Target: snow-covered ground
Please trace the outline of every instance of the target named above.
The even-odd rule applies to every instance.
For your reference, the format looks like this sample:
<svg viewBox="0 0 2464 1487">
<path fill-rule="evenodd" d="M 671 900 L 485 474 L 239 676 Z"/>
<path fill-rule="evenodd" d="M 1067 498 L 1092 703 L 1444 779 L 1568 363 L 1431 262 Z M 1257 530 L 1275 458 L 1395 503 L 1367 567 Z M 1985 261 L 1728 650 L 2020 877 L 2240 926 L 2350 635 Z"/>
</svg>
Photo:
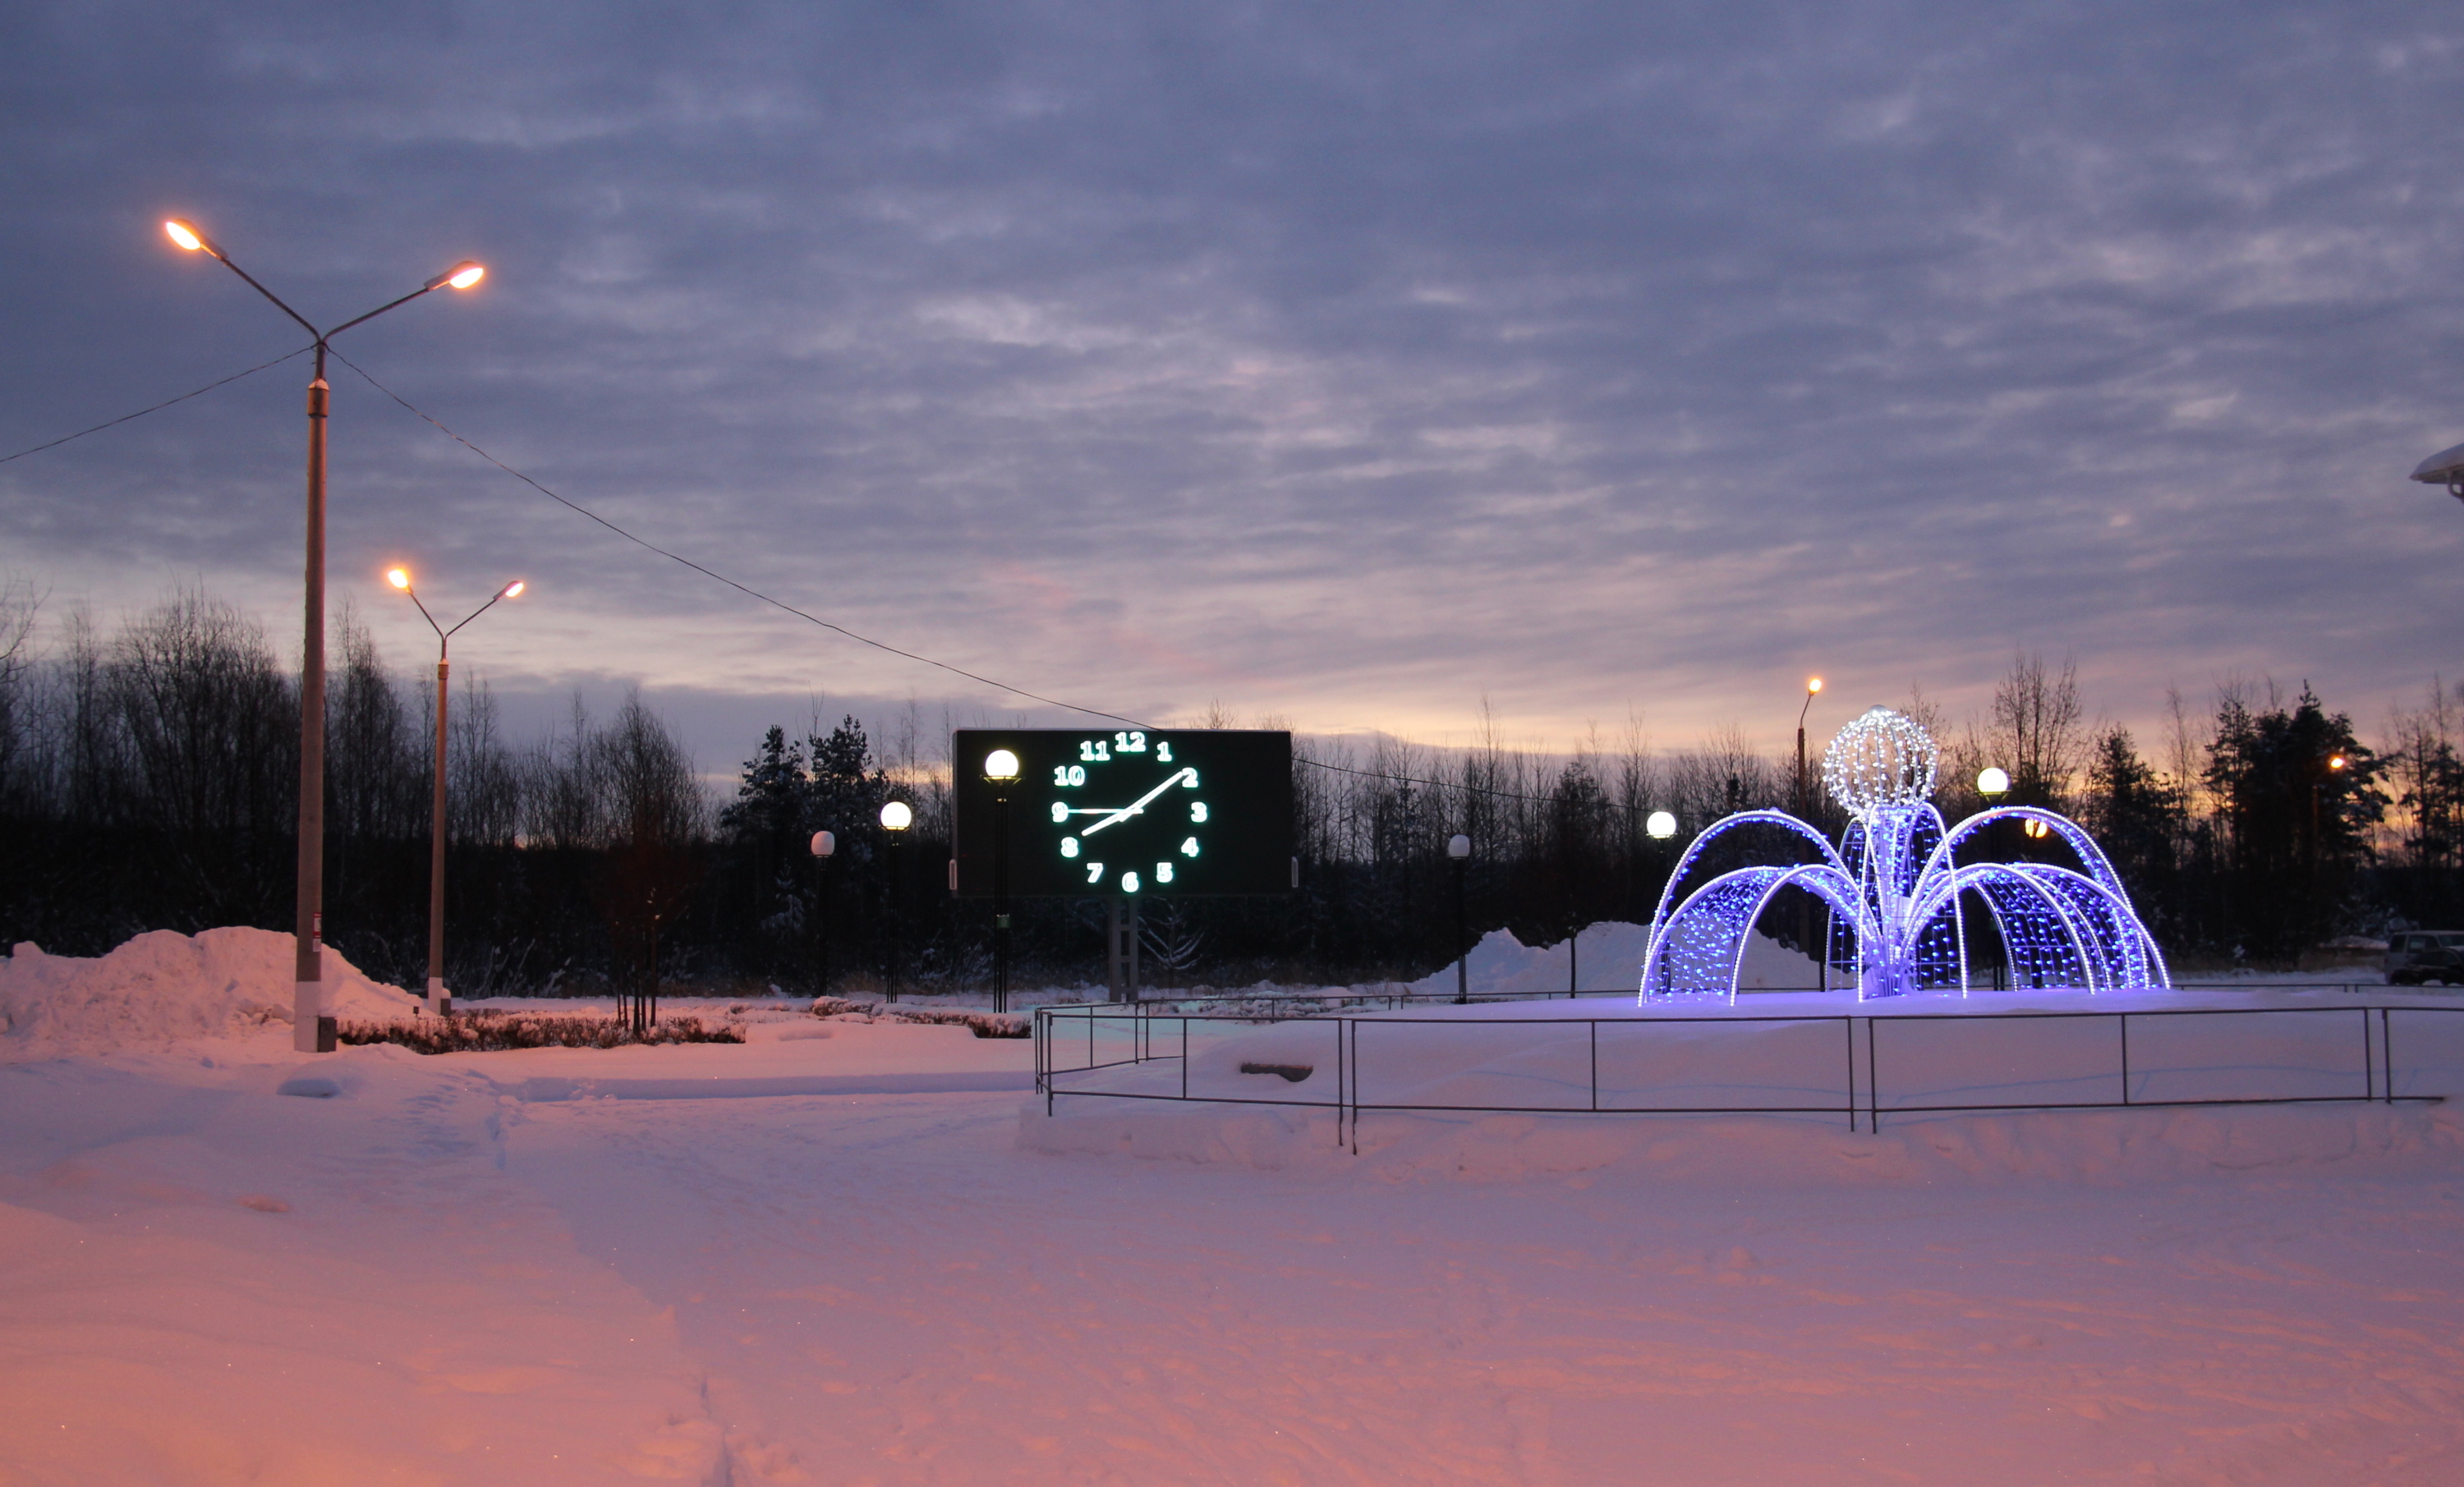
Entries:
<svg viewBox="0 0 2464 1487">
<path fill-rule="evenodd" d="M 0 1082 L 0 1483 L 2447 1483 L 2464 1479 L 2464 1124 L 2449 1105 L 2275 1107 L 1911 1120 L 1875 1135 L 1782 1119 L 1370 1115 L 1353 1157 L 1320 1111 L 1243 1111 L 1229 1142 L 1214 1107 L 1153 1107 L 1150 1121 L 1212 1121 L 1212 1137 L 1140 1158 L 1052 1120 L 1027 1093 L 1030 1045 L 950 1029 L 767 1017 L 753 1043 L 421 1057 L 388 1046 L 297 1057 L 278 1022 L 57 1058 L 11 1056 Z"/>
</svg>

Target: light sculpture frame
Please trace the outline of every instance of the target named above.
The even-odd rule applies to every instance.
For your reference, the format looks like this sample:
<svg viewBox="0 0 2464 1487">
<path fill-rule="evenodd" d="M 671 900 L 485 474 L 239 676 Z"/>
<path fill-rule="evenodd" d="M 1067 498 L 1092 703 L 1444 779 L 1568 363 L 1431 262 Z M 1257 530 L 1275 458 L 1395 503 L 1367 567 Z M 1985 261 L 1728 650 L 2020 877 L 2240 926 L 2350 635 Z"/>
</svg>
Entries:
<svg viewBox="0 0 2464 1487">
<path fill-rule="evenodd" d="M 1930 801 L 1938 755 L 1930 735 L 1915 719 L 1877 707 L 1846 726 L 1826 750 L 1821 766 L 1824 787 L 1852 816 L 1837 849 L 1815 827 L 1786 812 L 1760 809 L 1731 815 L 1703 831 L 1683 855 L 1661 896 L 1642 970 L 1641 995 L 1735 995 L 1754 925 L 1780 890 L 1792 886 L 1813 894 L 1833 910 L 1824 964 L 1850 972 L 1859 1001 L 1951 988 L 1967 995 L 1969 960 L 1963 897 L 1980 901 L 2004 943 L 2017 984 L 2104 992 L 2170 989 L 2166 961 L 2106 858 L 2084 830 L 2057 813 L 2032 806 L 1991 807 L 1949 827 Z M 1681 895 L 1692 867 L 1721 837 L 1747 826 L 1769 826 L 1801 839 L 1819 854 L 1816 862 L 1752 865 L 1728 871 Z M 2005 818 L 2063 841 L 2078 855 L 2082 871 L 2040 863 L 1956 863 L 1955 848 Z"/>
</svg>

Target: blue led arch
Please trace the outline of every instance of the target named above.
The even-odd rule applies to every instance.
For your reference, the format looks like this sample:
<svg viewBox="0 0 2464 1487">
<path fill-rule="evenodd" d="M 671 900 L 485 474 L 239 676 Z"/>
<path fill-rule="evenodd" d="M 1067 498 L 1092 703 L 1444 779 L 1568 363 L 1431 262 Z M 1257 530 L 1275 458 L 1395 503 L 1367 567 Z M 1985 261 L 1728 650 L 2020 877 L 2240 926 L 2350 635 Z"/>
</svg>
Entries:
<svg viewBox="0 0 2464 1487">
<path fill-rule="evenodd" d="M 1823 787 L 1852 814 L 1837 849 L 1816 828 L 1782 811 L 1740 812 L 1710 825 L 1687 846 L 1661 897 L 1642 971 L 1642 995 L 1735 995 L 1753 927 L 1777 892 L 1791 886 L 1813 894 L 1831 910 L 1831 930 L 1821 956 L 1855 987 L 1860 1000 L 1952 987 L 1965 995 L 1969 961 L 1964 897 L 1980 904 L 2000 939 L 2016 984 L 2101 992 L 2170 988 L 2167 965 L 2106 858 L 2086 832 L 2059 814 L 2026 805 L 1989 809 L 1949 827 L 1929 800 L 1937 771 L 1934 743 L 1921 725 L 1891 710 L 1877 707 L 1834 738 L 1822 760 Z M 1724 873 L 1680 895 L 1704 852 L 1728 832 L 1752 825 L 1772 826 L 1814 844 L 1822 860 L 1812 864 L 1753 865 Z M 1957 864 L 1954 849 L 1981 830 L 2005 819 L 2037 822 L 2075 851 L 2084 871 L 2035 863 Z"/>
</svg>

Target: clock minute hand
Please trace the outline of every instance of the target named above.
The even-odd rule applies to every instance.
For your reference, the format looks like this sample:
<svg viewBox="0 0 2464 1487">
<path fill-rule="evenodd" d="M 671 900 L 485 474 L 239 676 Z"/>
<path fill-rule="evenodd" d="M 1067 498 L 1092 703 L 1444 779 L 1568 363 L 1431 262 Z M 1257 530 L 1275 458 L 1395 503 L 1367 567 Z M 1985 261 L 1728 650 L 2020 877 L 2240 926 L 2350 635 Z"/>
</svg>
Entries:
<svg viewBox="0 0 2464 1487">
<path fill-rule="evenodd" d="M 1181 783 L 1184 777 L 1192 773 L 1188 768 L 1177 772 L 1133 803 L 1114 812 L 1086 828 L 1080 834 L 1081 838 L 1089 836 L 1142 811 L 1144 806 L 1174 786 Z"/>
</svg>

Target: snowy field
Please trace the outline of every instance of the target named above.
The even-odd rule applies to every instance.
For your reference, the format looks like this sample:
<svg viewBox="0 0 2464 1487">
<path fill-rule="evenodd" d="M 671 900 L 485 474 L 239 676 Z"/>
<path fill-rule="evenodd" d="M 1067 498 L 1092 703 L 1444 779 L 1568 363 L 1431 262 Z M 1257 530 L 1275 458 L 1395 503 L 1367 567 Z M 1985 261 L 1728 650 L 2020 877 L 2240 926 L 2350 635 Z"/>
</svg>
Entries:
<svg viewBox="0 0 2464 1487">
<path fill-rule="evenodd" d="M 0 1483 L 2453 1483 L 2464 1478 L 2464 1111 L 2428 1104 L 1910 1118 L 1873 1136 L 1805 1119 L 1370 1115 L 1351 1156 L 1322 1111 L 1157 1105 L 1133 1129 L 1111 1101 L 1048 1121 L 1028 1092 L 1030 1045 L 950 1029 L 764 1016 L 749 1044 L 420 1056 L 388 1046 L 297 1057 L 243 983 L 182 985 L 165 950 L 150 1020 L 64 961 L 0 969 Z M 82 1010 L 33 1032 L 33 973 Z"/>
</svg>

